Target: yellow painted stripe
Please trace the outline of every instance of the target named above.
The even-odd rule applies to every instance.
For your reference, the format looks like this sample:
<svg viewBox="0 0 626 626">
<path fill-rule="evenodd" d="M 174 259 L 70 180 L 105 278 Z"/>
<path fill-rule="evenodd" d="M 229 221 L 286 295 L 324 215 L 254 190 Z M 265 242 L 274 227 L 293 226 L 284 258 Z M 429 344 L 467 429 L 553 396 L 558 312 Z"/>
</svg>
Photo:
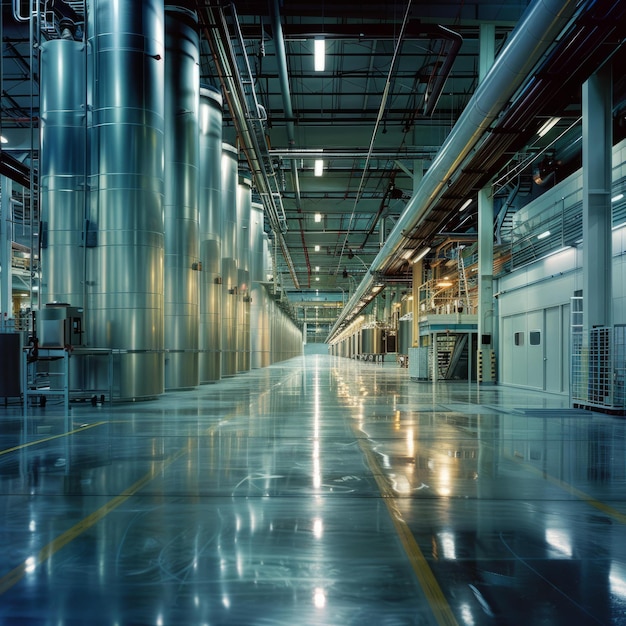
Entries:
<svg viewBox="0 0 626 626">
<path fill-rule="evenodd" d="M 170 465 L 186 453 L 188 448 L 185 448 L 159 463 L 149 472 L 120 494 L 60 535 L 42 548 L 34 558 L 29 559 L 15 568 L 5 576 L 0 579 L 0 595 L 4 593 L 23 578 L 25 574 L 40 565 L 66 545 L 97 523 L 109 513 L 118 507 L 141 489 Z"/>
<path fill-rule="evenodd" d="M 27 573 L 32 571 L 69 543 L 94 525 L 140 490 L 173 463 L 191 450 L 192 441 L 188 445 L 161 462 L 154 465 L 152 469 L 136 482 L 114 498 L 50 542 L 39 551 L 36 556 L 28 559 L 16 567 L 0 579 L 0 596 L 20 581 Z M 210 435 L 233 415 L 231 414 L 219 423 L 213 425 L 205 431 L 205 435 Z M 100 425 L 107 422 L 101 422 L 92 426 Z M 53 439 L 65 435 L 59 435 L 51 438 Z"/>
<path fill-rule="evenodd" d="M 354 428 L 360 448 L 377 483 L 382 496 L 392 519 L 393 523 L 419 583 L 423 590 L 432 612 L 439 626 L 458 626 L 458 623 L 428 563 L 396 504 L 395 494 L 387 477 L 384 473 L 373 451 Z"/>
<path fill-rule="evenodd" d="M 558 486 L 572 495 L 592 506 L 621 523 L 626 525 L 626 515 L 618 511 L 612 507 L 592 497 L 584 492 L 561 480 L 548 475 L 547 474 L 547 479 L 552 483 Z"/>
<path fill-rule="evenodd" d="M 56 435 L 40 439 L 0 451 L 0 456 L 22 449 L 64 437 L 78 433 L 104 424 L 108 424 L 110 422 L 102 421 L 92 424 L 83 426 L 77 429 Z"/>
<path fill-rule="evenodd" d="M 570 484 L 547 473 L 540 469 L 526 463 L 523 459 L 514 457 L 508 457 L 517 463 L 522 465 L 527 470 L 540 476 L 552 484 L 560 488 L 570 494 L 614 519 L 622 524 L 626 524 L 626 515 L 622 513 L 610 506 L 594 498 L 588 494 Z"/>
</svg>

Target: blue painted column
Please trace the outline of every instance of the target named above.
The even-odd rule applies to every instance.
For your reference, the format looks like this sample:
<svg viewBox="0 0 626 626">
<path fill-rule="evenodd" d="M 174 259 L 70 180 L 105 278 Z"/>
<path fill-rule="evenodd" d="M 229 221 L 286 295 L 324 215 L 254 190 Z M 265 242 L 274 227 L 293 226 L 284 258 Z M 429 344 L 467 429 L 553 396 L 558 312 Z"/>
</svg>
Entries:
<svg viewBox="0 0 626 626">
<path fill-rule="evenodd" d="M 610 65 L 591 77 L 584 83 L 582 92 L 583 100 L 583 311 L 583 331 L 585 337 L 590 329 L 596 326 L 609 326 L 612 322 L 612 223 L 611 200 L 612 172 L 612 78 Z"/>
</svg>

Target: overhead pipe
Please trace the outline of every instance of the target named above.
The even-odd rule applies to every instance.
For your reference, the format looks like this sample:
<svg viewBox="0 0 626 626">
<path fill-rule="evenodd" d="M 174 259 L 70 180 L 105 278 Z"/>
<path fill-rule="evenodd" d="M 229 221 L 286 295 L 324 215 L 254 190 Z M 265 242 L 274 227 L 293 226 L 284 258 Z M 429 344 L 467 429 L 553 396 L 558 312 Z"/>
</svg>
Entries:
<svg viewBox="0 0 626 626">
<path fill-rule="evenodd" d="M 275 236 L 278 243 L 295 286 L 299 284 L 294 265 L 282 231 L 280 217 L 274 203 L 272 190 L 266 177 L 265 168 L 260 156 L 260 147 L 245 112 L 243 89 L 231 46 L 223 12 L 219 7 L 206 7 L 199 10 L 199 15 L 204 18 L 201 27 L 215 60 L 218 74 L 229 109 L 242 144 L 242 149 L 250 166 L 251 171 L 255 173 L 255 180 Z"/>
<path fill-rule="evenodd" d="M 0 150 L 0 175 L 5 176 L 15 182 L 28 189 L 30 184 L 31 168 L 17 159 L 7 152 Z M 34 172 L 35 180 L 37 180 L 37 176 Z"/>
<path fill-rule="evenodd" d="M 425 103 L 424 114 L 427 117 L 432 115 L 442 94 L 445 83 L 451 72 L 454 62 L 463 43 L 463 38 L 460 34 L 441 25 L 437 25 L 434 34 L 438 34 L 443 39 L 451 42 L 451 47 L 441 68 L 437 75 L 431 92 L 426 94 L 428 97 Z"/>
<path fill-rule="evenodd" d="M 280 16 L 279 0 L 275 0 L 271 5 L 270 16 L 276 54 L 278 74 L 280 85 L 286 122 L 286 129 L 288 145 L 291 150 L 295 145 L 295 127 L 286 57 L 286 51 Z M 299 215 L 302 211 L 299 177 L 296 158 L 290 160 L 296 208 Z M 299 217 L 298 219 L 307 271 L 308 286 L 310 287 L 311 267 L 303 229 L 303 220 Z"/>
<path fill-rule="evenodd" d="M 338 318 L 328 337 L 329 341 L 348 317 L 354 312 L 362 298 L 364 298 L 386 266 L 396 255 L 412 231 L 428 217 L 435 203 L 466 157 L 488 131 L 490 126 L 547 51 L 555 39 L 563 30 L 576 11 L 577 0 L 537 0 L 528 9 L 482 83 L 478 87 L 429 168 L 423 177 L 421 183 L 389 235 L 386 243 L 373 261 L 369 271 Z"/>
</svg>

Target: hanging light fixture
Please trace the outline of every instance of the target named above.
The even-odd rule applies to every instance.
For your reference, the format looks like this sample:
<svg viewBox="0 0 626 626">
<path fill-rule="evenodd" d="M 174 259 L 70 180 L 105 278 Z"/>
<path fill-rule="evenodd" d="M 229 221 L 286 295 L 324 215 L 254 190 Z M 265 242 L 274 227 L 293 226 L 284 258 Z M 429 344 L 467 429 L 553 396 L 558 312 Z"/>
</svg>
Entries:
<svg viewBox="0 0 626 626">
<path fill-rule="evenodd" d="M 552 117 L 546 121 L 540 128 L 537 133 L 539 137 L 543 137 L 545 135 L 560 121 L 561 117 Z"/>
<path fill-rule="evenodd" d="M 425 247 L 418 253 L 416 255 L 411 261 L 413 264 L 417 263 L 421 260 L 431 251 L 431 247 Z"/>
<path fill-rule="evenodd" d="M 461 212 L 465 210 L 471 204 L 473 200 L 472 198 L 468 198 L 459 209 L 459 212 Z"/>
<path fill-rule="evenodd" d="M 319 37 L 314 40 L 314 68 L 316 72 L 321 72 L 325 70 L 325 41 L 323 37 Z"/>
</svg>

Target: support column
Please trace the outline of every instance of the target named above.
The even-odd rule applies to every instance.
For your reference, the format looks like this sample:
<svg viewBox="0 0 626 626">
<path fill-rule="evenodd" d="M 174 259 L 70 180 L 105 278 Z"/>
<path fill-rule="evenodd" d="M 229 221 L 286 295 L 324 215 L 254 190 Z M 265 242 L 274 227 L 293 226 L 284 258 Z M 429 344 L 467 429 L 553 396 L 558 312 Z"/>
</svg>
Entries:
<svg viewBox="0 0 626 626">
<path fill-rule="evenodd" d="M 422 159 L 417 159 L 413 161 L 413 194 L 415 194 L 421 183 L 423 178 L 424 172 L 424 165 Z"/>
<path fill-rule="evenodd" d="M 478 196 L 478 271 L 479 275 L 478 286 L 478 351 L 482 364 L 482 377 L 479 369 L 478 381 L 485 383 L 494 383 L 490 365 L 490 354 L 493 347 L 494 321 L 493 287 L 493 200 L 490 187 L 480 189 Z"/>
<path fill-rule="evenodd" d="M 495 57 L 495 24 L 481 23 L 479 29 L 479 83 L 482 82 L 494 63 Z"/>
<path fill-rule="evenodd" d="M 423 261 L 421 260 L 412 265 L 412 288 L 413 304 L 412 309 L 413 313 L 412 324 L 412 347 L 420 347 L 419 326 L 419 321 L 421 309 L 420 304 L 420 287 L 422 283 L 423 271 Z"/>
<path fill-rule="evenodd" d="M 12 293 L 12 224 L 11 207 L 12 181 L 3 175 L 0 179 L 1 206 L 0 241 L 0 265 L 1 269 L 0 276 L 0 310 L 1 314 L 0 323 L 1 324 L 8 320 L 13 318 Z"/>
<path fill-rule="evenodd" d="M 583 234 L 583 335 L 596 326 L 609 326 L 612 322 L 612 223 L 611 200 L 612 172 L 612 78 L 610 65 L 588 79 L 583 85 L 582 95 L 583 111 Z"/>
<path fill-rule="evenodd" d="M 412 265 L 412 284 L 413 306 L 412 333 L 412 347 L 420 347 L 419 333 L 420 301 L 420 287 L 422 283 L 423 271 L 423 261 L 421 260 Z M 415 195 L 422 181 L 424 173 L 424 161 L 421 159 L 415 159 L 413 162 L 413 195 Z"/>
</svg>

